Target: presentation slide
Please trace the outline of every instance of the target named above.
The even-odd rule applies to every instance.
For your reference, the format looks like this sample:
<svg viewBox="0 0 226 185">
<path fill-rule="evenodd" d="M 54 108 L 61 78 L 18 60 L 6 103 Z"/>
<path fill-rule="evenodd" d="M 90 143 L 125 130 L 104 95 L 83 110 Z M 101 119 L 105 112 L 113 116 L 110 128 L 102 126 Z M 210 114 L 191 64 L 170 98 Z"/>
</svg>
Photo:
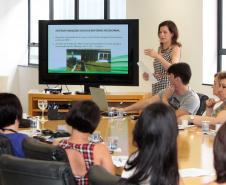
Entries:
<svg viewBox="0 0 226 185">
<path fill-rule="evenodd" d="M 128 74 L 128 24 L 97 24 L 87 25 L 48 25 L 48 73 L 66 73 L 109 74 Z"/>
</svg>

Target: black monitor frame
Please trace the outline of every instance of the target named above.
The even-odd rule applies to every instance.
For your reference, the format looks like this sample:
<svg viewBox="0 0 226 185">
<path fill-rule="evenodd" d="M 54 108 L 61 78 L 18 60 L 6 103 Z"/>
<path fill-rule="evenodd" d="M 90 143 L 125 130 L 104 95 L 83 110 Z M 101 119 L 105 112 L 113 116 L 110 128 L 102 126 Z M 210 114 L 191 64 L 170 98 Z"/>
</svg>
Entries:
<svg viewBox="0 0 226 185">
<path fill-rule="evenodd" d="M 86 87 L 91 86 L 107 85 L 126 86 L 139 86 L 139 72 L 137 63 L 139 59 L 139 21 L 136 19 L 119 19 L 117 20 L 40 20 L 39 23 L 39 84 L 50 84 L 81 85 L 85 85 Z M 70 74 L 60 73 L 48 73 L 48 25 L 62 25 L 60 24 L 71 25 L 87 25 L 116 24 L 124 24 L 128 25 L 128 74 L 74 74 L 68 73 Z"/>
</svg>

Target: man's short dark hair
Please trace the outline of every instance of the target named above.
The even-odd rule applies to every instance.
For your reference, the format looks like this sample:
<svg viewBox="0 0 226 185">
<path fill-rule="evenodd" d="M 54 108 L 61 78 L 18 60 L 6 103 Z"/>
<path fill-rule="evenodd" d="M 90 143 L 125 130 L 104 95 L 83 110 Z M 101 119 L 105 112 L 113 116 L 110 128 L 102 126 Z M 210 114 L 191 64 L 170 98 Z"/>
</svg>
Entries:
<svg viewBox="0 0 226 185">
<path fill-rule="evenodd" d="M 19 122 L 22 118 L 22 112 L 23 114 L 22 106 L 19 99 L 16 95 L 9 93 L 0 93 L 0 129 L 1 129 L 10 125 L 14 125 L 16 118 Z"/>
<path fill-rule="evenodd" d="M 184 85 L 187 85 L 189 82 L 192 74 L 190 66 L 186 63 L 180 63 L 182 62 L 174 64 L 173 64 L 169 67 L 167 71 L 169 75 L 170 74 L 173 74 L 175 78 L 176 77 L 180 77 Z"/>
</svg>

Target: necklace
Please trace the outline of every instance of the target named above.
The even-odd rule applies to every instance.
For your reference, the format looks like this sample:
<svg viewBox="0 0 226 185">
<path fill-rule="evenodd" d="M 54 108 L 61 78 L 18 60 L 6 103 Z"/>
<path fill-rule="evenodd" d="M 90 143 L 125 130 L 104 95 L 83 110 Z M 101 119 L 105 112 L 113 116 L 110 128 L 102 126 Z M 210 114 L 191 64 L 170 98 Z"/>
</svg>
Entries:
<svg viewBox="0 0 226 185">
<path fill-rule="evenodd" d="M 161 52 L 163 53 L 169 50 L 170 48 L 171 47 L 167 47 L 166 49 L 161 48 Z"/>
<path fill-rule="evenodd" d="M 18 132 L 12 129 L 5 128 L 1 128 L 1 129 L 4 133 L 4 131 L 9 131 L 15 133 L 16 133 Z"/>
</svg>

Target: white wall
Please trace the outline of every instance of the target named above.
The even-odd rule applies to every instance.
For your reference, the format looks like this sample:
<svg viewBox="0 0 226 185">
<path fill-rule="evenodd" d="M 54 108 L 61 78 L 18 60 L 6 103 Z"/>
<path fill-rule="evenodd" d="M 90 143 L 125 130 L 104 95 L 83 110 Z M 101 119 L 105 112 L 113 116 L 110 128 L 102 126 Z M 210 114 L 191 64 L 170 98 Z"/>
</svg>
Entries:
<svg viewBox="0 0 226 185">
<path fill-rule="evenodd" d="M 150 65 L 153 60 L 149 60 L 148 58 L 144 56 L 143 51 L 147 47 L 156 49 L 159 43 L 157 35 L 158 24 L 165 20 L 173 20 L 177 24 L 179 31 L 179 40 L 182 44 L 182 61 L 189 63 L 192 69 L 193 75 L 191 81 L 191 87 L 200 92 L 211 94 L 211 87 L 202 86 L 202 63 L 203 59 L 202 32 L 202 0 L 170 0 L 172 1 L 164 0 L 143 0 L 138 3 L 137 4 L 137 0 L 127 0 L 127 14 L 129 18 L 140 18 L 140 60 L 150 61 Z M 147 89 L 148 84 L 144 83 L 145 89 Z"/>
<path fill-rule="evenodd" d="M 140 59 L 143 60 L 148 61 L 149 59 L 143 55 L 143 49 L 149 47 L 157 49 L 158 45 L 157 29 L 160 22 L 167 19 L 173 20 L 178 26 L 180 33 L 180 37 L 179 39 L 183 46 L 182 53 L 182 60 L 190 64 L 193 72 L 193 76 L 191 82 L 191 86 L 197 91 L 211 95 L 211 87 L 202 86 L 202 62 L 203 58 L 202 45 L 202 0 L 143 0 L 139 1 L 135 0 L 127 0 L 127 14 L 128 18 L 135 18 L 140 20 Z M 0 55 L 2 60 L 0 63 L 0 75 L 8 75 L 9 77 L 8 90 L 17 94 L 21 100 L 25 111 L 27 111 L 28 104 L 27 99 L 27 92 L 31 89 L 43 89 L 43 86 L 38 86 L 38 69 L 36 68 L 25 67 L 21 66 L 17 67 L 17 64 L 27 63 L 27 0 L 0 0 Z M 150 91 L 150 83 L 144 82 L 141 77 L 139 87 L 104 87 L 109 91 Z M 81 86 L 69 86 L 70 90 L 81 90 Z M 152 61 L 150 60 L 150 65 Z"/>
</svg>

